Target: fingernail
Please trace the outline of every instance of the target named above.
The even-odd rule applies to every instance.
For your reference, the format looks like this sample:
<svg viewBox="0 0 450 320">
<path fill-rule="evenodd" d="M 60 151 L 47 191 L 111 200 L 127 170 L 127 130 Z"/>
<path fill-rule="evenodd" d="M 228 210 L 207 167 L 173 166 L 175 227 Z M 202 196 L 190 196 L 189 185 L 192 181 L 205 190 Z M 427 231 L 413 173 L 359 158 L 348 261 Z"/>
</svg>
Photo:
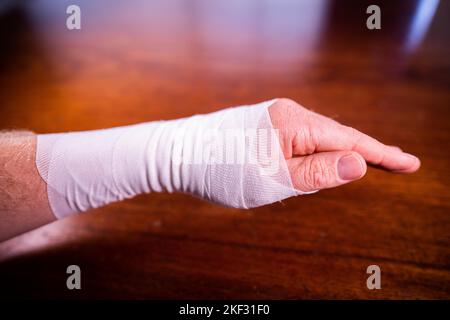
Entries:
<svg viewBox="0 0 450 320">
<path fill-rule="evenodd" d="M 409 169 L 411 170 L 411 169 L 415 171 L 416 170 L 421 166 L 421 162 L 419 158 L 411 154 L 407 154 L 407 155 L 411 160 L 412 164 L 411 162 Z"/>
<path fill-rule="evenodd" d="M 419 163 L 419 159 L 415 156 L 411 154 L 403 152 L 402 154 L 404 158 L 403 158 L 405 163 L 406 163 L 410 166 L 415 165 L 418 161 Z"/>
<path fill-rule="evenodd" d="M 411 154 L 407 153 L 404 153 L 405 155 L 411 159 L 415 160 L 413 161 L 418 161 L 419 159 L 415 156 Z"/>
<path fill-rule="evenodd" d="M 353 180 L 357 179 L 361 177 L 363 173 L 363 169 L 360 160 L 358 159 L 354 156 L 350 154 L 344 156 L 339 159 L 338 164 L 338 171 L 339 177 L 343 180 Z"/>
</svg>

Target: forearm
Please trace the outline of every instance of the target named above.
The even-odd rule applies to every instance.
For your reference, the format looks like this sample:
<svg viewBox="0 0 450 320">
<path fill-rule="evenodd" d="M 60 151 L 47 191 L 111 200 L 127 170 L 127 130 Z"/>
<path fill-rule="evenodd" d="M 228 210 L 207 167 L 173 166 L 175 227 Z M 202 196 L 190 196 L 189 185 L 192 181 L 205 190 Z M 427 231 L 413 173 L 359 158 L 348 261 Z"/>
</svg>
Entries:
<svg viewBox="0 0 450 320">
<path fill-rule="evenodd" d="M 47 197 L 46 184 L 40 176 L 37 170 L 35 161 L 36 149 L 36 135 L 30 132 L 18 131 L 4 132 L 0 134 L 0 241 L 10 238 L 18 234 L 31 230 L 55 220 L 55 218 L 50 209 Z"/>
<path fill-rule="evenodd" d="M 271 123 L 268 108 L 275 101 L 267 101 L 256 105 L 225 109 L 218 112 L 169 121 L 159 121 L 101 130 L 44 135 L 38 135 L 37 154 L 37 164 L 40 175 L 47 183 L 47 190 L 51 208 L 56 217 L 63 218 L 73 214 L 102 206 L 112 202 L 130 198 L 142 193 L 161 192 L 183 192 L 225 206 L 237 208 L 250 208 L 269 204 L 298 194 L 291 183 L 287 166 Z"/>
</svg>

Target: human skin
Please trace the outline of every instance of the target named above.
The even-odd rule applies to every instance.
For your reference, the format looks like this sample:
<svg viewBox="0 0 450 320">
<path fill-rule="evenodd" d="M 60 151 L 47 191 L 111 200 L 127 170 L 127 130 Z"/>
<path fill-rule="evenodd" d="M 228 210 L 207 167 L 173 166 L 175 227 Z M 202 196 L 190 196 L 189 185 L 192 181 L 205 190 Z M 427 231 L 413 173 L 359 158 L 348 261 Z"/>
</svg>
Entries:
<svg viewBox="0 0 450 320">
<path fill-rule="evenodd" d="M 278 99 L 269 109 L 271 120 L 274 127 L 279 130 L 280 143 L 287 163 L 294 186 L 298 189 L 304 191 L 319 190 L 338 186 L 362 178 L 367 170 L 366 162 L 390 171 L 401 173 L 412 173 L 418 170 L 420 166 L 420 160 L 416 157 L 402 151 L 398 146 L 388 146 L 365 134 L 355 129 L 341 124 L 329 118 L 308 110 L 289 99 Z M 344 157 L 346 161 L 338 161 Z"/>
<path fill-rule="evenodd" d="M 280 145 L 284 154 L 294 187 L 305 192 L 335 187 L 362 178 L 367 170 L 366 162 L 391 171 L 401 173 L 413 173 L 421 166 L 418 157 L 402 152 L 398 147 L 388 146 L 352 128 L 342 125 L 331 119 L 306 109 L 291 99 L 278 99 L 268 109 L 274 129 L 278 129 Z M 0 241 L 7 239 L 56 220 L 48 203 L 46 184 L 39 174 L 35 164 L 37 138 L 34 133 L 22 131 L 0 133 Z"/>
<path fill-rule="evenodd" d="M 51 222 L 56 219 L 52 213 L 48 203 L 47 197 L 46 184 L 41 178 L 37 170 L 35 162 L 36 150 L 36 135 L 30 132 L 22 132 L 15 131 L 0 133 L 0 241 L 4 240 Z"/>
</svg>

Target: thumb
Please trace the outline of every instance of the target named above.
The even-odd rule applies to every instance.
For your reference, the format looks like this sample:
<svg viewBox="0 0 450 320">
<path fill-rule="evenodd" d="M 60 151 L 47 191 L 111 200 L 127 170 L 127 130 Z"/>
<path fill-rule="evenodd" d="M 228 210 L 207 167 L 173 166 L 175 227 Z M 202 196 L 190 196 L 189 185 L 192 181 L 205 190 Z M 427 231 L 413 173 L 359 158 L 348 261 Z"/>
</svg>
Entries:
<svg viewBox="0 0 450 320">
<path fill-rule="evenodd" d="M 288 167 L 294 187 L 300 191 L 307 192 L 339 186 L 359 179 L 365 175 L 367 168 L 366 162 L 362 156 L 356 152 L 350 151 L 335 151 L 333 152 L 322 152 L 300 157 L 291 158 L 287 160 Z"/>
</svg>

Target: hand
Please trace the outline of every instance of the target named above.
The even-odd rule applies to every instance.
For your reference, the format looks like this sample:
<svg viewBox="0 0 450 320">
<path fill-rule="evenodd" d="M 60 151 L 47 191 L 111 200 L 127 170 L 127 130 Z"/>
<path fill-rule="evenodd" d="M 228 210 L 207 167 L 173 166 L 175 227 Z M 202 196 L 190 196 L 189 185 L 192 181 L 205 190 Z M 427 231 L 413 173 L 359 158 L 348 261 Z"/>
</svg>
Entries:
<svg viewBox="0 0 450 320">
<path fill-rule="evenodd" d="M 279 137 L 282 150 L 287 161 L 289 171 L 295 188 L 305 192 L 335 187 L 362 178 L 367 170 L 366 162 L 394 172 L 411 173 L 417 171 L 420 166 L 420 160 L 411 154 L 405 153 L 398 147 L 388 146 L 365 134 L 353 128 L 341 124 L 331 119 L 306 109 L 290 99 L 279 99 L 269 107 L 269 112 L 274 128 L 279 130 Z"/>
</svg>

